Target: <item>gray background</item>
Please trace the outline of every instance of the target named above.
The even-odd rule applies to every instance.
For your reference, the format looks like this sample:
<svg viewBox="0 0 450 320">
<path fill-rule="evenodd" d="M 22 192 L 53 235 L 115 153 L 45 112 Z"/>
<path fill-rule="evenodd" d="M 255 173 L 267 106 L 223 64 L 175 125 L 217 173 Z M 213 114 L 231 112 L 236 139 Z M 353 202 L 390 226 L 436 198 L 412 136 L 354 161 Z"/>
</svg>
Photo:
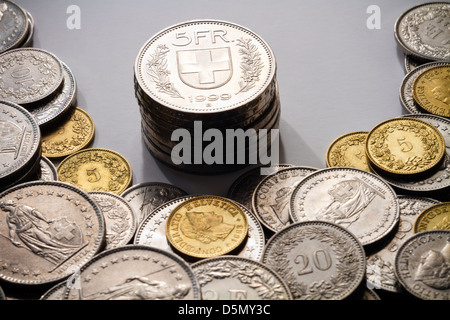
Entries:
<svg viewBox="0 0 450 320">
<path fill-rule="evenodd" d="M 276 56 L 278 67 L 277 75 L 282 106 L 280 162 L 324 168 L 326 151 L 332 141 L 341 135 L 354 131 L 368 131 L 380 122 L 406 113 L 399 100 L 399 89 L 405 73 L 404 56 L 394 39 L 394 23 L 402 13 L 423 1 L 401 0 L 346 0 L 342 1 L 324 0 L 235 1 L 201 0 L 154 1 L 134 0 L 130 1 L 108 0 L 17 0 L 16 2 L 31 13 L 35 20 L 34 47 L 45 49 L 55 54 L 70 67 L 76 77 L 78 88 L 78 106 L 88 112 L 95 122 L 96 132 L 92 147 L 107 148 L 118 152 L 127 158 L 133 169 L 133 184 L 145 182 L 166 182 L 176 185 L 193 194 L 208 194 L 225 195 L 230 185 L 244 170 L 213 176 L 202 176 L 183 173 L 162 165 L 149 154 L 141 138 L 139 109 L 134 95 L 133 78 L 133 65 L 140 49 L 149 38 L 164 28 L 185 21 L 197 19 L 219 19 L 235 23 L 253 30 L 269 43 Z M 81 10 L 81 30 L 70 30 L 67 26 L 69 15 L 66 8 L 76 4 Z M 381 29 L 370 30 L 365 23 L 371 15 L 366 9 L 371 5 L 377 5 L 381 11 Z"/>
</svg>

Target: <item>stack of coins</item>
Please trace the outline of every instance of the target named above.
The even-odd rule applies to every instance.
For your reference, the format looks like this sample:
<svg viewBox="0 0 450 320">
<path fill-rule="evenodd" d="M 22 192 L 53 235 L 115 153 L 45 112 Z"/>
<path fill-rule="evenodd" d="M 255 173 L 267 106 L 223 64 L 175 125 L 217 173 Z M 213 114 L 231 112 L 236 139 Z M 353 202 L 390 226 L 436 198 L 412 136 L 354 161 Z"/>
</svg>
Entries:
<svg viewBox="0 0 450 320">
<path fill-rule="evenodd" d="M 142 118 L 142 136 L 148 149 L 156 158 L 170 166 L 186 171 L 201 173 L 208 173 L 232 170 L 246 165 L 258 163 L 257 150 L 261 147 L 258 138 L 267 142 L 266 148 L 270 148 L 270 130 L 278 128 L 280 113 L 280 105 L 276 77 L 276 64 L 274 54 L 266 42 L 259 36 L 246 28 L 227 22 L 212 20 L 183 22 L 160 32 L 147 41 L 138 54 L 134 69 L 135 91 Z M 248 133 L 247 139 L 242 145 L 226 137 L 232 133 Z"/>
</svg>

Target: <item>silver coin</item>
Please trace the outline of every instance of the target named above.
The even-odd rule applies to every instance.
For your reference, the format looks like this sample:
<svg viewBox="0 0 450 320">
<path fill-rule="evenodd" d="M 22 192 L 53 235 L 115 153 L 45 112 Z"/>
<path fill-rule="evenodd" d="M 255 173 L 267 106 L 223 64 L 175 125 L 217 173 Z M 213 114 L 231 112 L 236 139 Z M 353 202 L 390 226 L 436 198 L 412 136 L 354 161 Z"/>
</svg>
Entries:
<svg viewBox="0 0 450 320">
<path fill-rule="evenodd" d="M 406 110 L 412 114 L 426 114 L 430 113 L 421 108 L 415 101 L 413 97 L 413 85 L 416 78 L 423 72 L 433 67 L 443 65 L 449 65 L 445 62 L 430 62 L 418 66 L 410 72 L 406 74 L 402 81 L 400 88 L 399 94 L 402 105 Z"/>
<path fill-rule="evenodd" d="M 4 266 L 0 270 L 0 279 L 13 283 L 31 285 L 39 285 L 59 281 L 70 275 L 73 267 L 80 267 L 101 250 L 104 244 L 105 227 L 103 217 L 98 207 L 90 197 L 83 191 L 68 184 L 56 181 L 49 182 L 43 181 L 34 181 L 21 184 L 13 187 L 0 194 L 0 206 L 2 218 L 0 222 L 0 265 Z"/>
<path fill-rule="evenodd" d="M 5 100 L 13 102 L 22 105 L 34 103 L 44 99 L 52 95 L 61 86 L 63 79 L 63 68 L 61 62 L 54 54 L 44 50 L 35 48 L 18 48 L 6 52 L 0 55 L 0 74 L 1 78 L 0 83 L 0 97 Z"/>
<path fill-rule="evenodd" d="M 445 60 L 450 61 L 450 32 L 448 28 L 450 21 L 450 4 L 447 2 L 428 2 L 413 7 L 408 10 L 398 18 L 395 24 L 395 38 L 403 51 L 408 54 L 420 59 L 435 61 L 438 60 Z"/>
<path fill-rule="evenodd" d="M 321 221 L 310 221 L 306 222 L 293 223 L 275 234 L 267 243 L 264 252 L 262 262 L 281 276 L 290 289 L 294 299 L 301 300 L 339 300 L 350 296 L 358 287 L 365 276 L 366 258 L 363 246 L 357 238 L 346 229 L 338 225 Z"/>
<path fill-rule="evenodd" d="M 124 191 L 121 195 L 132 208 L 136 215 L 136 222 L 138 225 L 154 210 L 161 205 L 173 199 L 187 195 L 187 192 L 178 187 L 170 184 L 157 182 L 147 182 L 135 185 L 134 185 Z"/>
<path fill-rule="evenodd" d="M 408 73 L 415 69 L 421 65 L 425 64 L 426 63 L 430 61 L 424 61 L 418 60 L 411 56 L 412 55 L 405 54 L 404 65 L 406 73 Z"/>
<path fill-rule="evenodd" d="M 0 1 L 0 53 L 2 53 L 20 46 L 21 43 L 23 42 L 27 35 L 29 22 L 28 17 L 25 10 L 16 4 L 10 1 Z"/>
<path fill-rule="evenodd" d="M 55 166 L 51 160 L 44 156 L 41 156 L 40 165 L 38 172 L 37 180 L 48 181 L 58 181 L 58 175 L 56 166 Z"/>
<path fill-rule="evenodd" d="M 89 191 L 88 194 L 98 205 L 104 217 L 106 230 L 105 241 L 106 241 L 104 250 L 112 249 L 121 246 L 125 245 L 130 243 L 134 236 L 136 231 L 137 225 L 134 212 L 130 205 L 120 196 L 111 192 L 93 191 Z"/>
<path fill-rule="evenodd" d="M 257 261 L 240 257 L 230 256 L 223 256 L 221 257 L 211 258 L 200 261 L 193 264 L 192 268 L 198 280 L 202 293 L 202 300 L 292 300 L 292 294 L 282 278 L 276 273 L 268 267 Z"/>
<path fill-rule="evenodd" d="M 63 69 L 63 84 L 52 99 L 49 101 L 39 102 L 35 104 L 30 108 L 28 108 L 29 112 L 33 115 L 40 127 L 48 125 L 59 119 L 67 113 L 74 105 L 76 101 L 77 85 L 75 77 L 73 73 L 65 63 L 61 62 Z"/>
<path fill-rule="evenodd" d="M 66 291 L 65 297 L 69 300 L 198 300 L 202 298 L 198 282 L 190 266 L 177 255 L 150 246 L 128 245 L 104 251 L 92 259 L 82 268 L 70 289 Z"/>
<path fill-rule="evenodd" d="M 397 277 L 402 285 L 408 292 L 417 297 L 424 300 L 450 300 L 450 286 L 449 271 L 450 249 L 450 230 L 434 230 L 432 231 L 424 231 L 416 234 L 409 238 L 400 248 L 397 253 L 395 261 L 395 272 Z"/>
<path fill-rule="evenodd" d="M 399 224 L 392 238 L 382 249 L 372 253 L 367 258 L 367 264 L 366 279 L 371 287 L 399 293 L 402 289 L 395 275 L 395 257 L 401 245 L 410 237 L 414 234 L 414 223 L 418 215 L 427 208 L 439 202 L 440 201 L 428 198 L 407 196 L 399 196 L 400 218 Z"/>
<path fill-rule="evenodd" d="M 25 10 L 28 20 L 28 28 L 27 35 L 23 43 L 20 44 L 19 47 L 32 47 L 33 45 L 33 38 L 34 34 L 35 24 L 33 16 L 29 12 Z"/>
<path fill-rule="evenodd" d="M 282 169 L 274 173 L 263 178 L 254 190 L 252 198 L 252 208 L 258 218 L 265 227 L 274 232 L 280 231 L 283 228 L 292 223 L 289 211 L 289 203 L 292 193 L 297 185 L 308 175 L 318 170 L 317 168 L 292 166 L 292 167 Z"/>
<path fill-rule="evenodd" d="M 366 246 L 377 242 L 388 236 L 398 223 L 399 219 L 399 208 L 397 195 L 390 185 L 384 180 L 375 174 L 360 169 L 340 167 L 317 170 L 303 179 L 294 190 L 290 202 L 290 211 L 291 217 L 294 222 L 313 220 L 319 220 L 332 222 L 347 228 Z"/>
<path fill-rule="evenodd" d="M 16 104 L 0 100 L 0 181 L 7 185 L 12 181 L 22 177 L 26 173 L 27 173 L 37 160 L 40 159 L 41 151 L 40 145 L 41 135 L 38 124 L 29 112 L 22 107 Z"/>
<path fill-rule="evenodd" d="M 65 300 L 65 293 L 67 289 L 67 281 L 63 281 L 59 283 L 58 283 L 48 290 L 41 296 L 39 300 L 57 301 L 61 300 Z"/>
<path fill-rule="evenodd" d="M 0 300 L 6 300 L 6 297 L 1 287 L 0 288 Z"/>
</svg>

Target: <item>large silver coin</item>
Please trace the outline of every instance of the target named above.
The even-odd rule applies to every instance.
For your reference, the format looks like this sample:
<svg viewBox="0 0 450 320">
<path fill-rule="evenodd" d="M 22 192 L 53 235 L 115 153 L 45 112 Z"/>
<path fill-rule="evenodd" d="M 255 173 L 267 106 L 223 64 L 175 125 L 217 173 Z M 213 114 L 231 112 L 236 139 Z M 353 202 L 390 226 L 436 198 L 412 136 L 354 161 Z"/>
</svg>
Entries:
<svg viewBox="0 0 450 320">
<path fill-rule="evenodd" d="M 154 210 L 161 205 L 173 199 L 187 195 L 187 192 L 173 185 L 165 183 L 155 182 L 147 182 L 131 186 L 121 194 L 121 195 L 131 207 L 136 215 L 136 222 L 138 225 Z"/>
<path fill-rule="evenodd" d="M 201 288 L 203 300 L 292 300 L 292 295 L 288 287 L 280 276 L 268 267 L 257 261 L 240 257 L 230 256 L 223 256 L 221 257 L 211 258 L 200 261 L 193 264 L 192 268 Z"/>
<path fill-rule="evenodd" d="M 149 97 L 160 104 L 176 111 L 202 113 L 215 113 L 234 109 L 238 109 L 259 97 L 272 85 L 276 74 L 276 64 L 272 50 L 261 37 L 244 27 L 228 22 L 213 20 L 197 20 L 178 24 L 163 30 L 147 41 L 140 51 L 135 63 L 135 75 L 138 84 Z"/>
<path fill-rule="evenodd" d="M 400 218 L 399 224 L 391 240 L 379 250 L 368 255 L 366 278 L 371 287 L 386 290 L 392 292 L 401 292 L 401 286 L 395 275 L 395 257 L 401 245 L 414 234 L 414 224 L 417 216 L 424 210 L 440 201 L 428 198 L 407 196 L 399 196 Z"/>
<path fill-rule="evenodd" d="M 420 59 L 433 61 L 438 60 L 445 60 L 450 61 L 450 31 L 448 27 L 450 23 L 450 4 L 447 2 L 428 2 L 412 7 L 399 17 L 395 24 L 395 37 L 402 50 L 406 53 Z"/>
<path fill-rule="evenodd" d="M 40 300 L 63 300 L 65 299 L 65 295 L 67 288 L 68 282 L 66 281 L 62 281 L 46 291 L 39 299 Z"/>
<path fill-rule="evenodd" d="M 402 285 L 408 292 L 417 297 L 424 300 L 450 300 L 450 281 L 449 274 L 450 240 L 450 231 L 446 230 L 433 230 L 420 232 L 409 238 L 401 247 L 397 253 L 395 261 L 395 272 L 397 277 Z"/>
<path fill-rule="evenodd" d="M 399 209 L 397 195 L 388 183 L 375 174 L 360 169 L 340 167 L 335 167 L 319 170 L 305 177 L 293 191 L 290 203 L 290 212 L 292 220 L 296 222 L 315 220 L 328 221 L 345 227 L 357 237 L 363 245 L 373 244 L 390 234 L 399 221 Z"/>
<path fill-rule="evenodd" d="M 66 291 L 65 299 L 72 300 L 197 300 L 201 298 L 201 292 L 196 278 L 191 268 L 186 262 L 176 255 L 153 247 L 136 245 L 129 245 L 104 251 L 92 259 L 80 270 L 79 275 L 74 281 L 70 289 Z"/>
<path fill-rule="evenodd" d="M 104 217 L 106 232 L 106 241 L 104 250 L 112 249 L 121 246 L 123 246 L 130 243 L 134 236 L 137 227 L 137 223 L 135 219 L 135 214 L 128 202 L 118 195 L 110 192 L 95 191 L 91 191 L 87 193 L 98 205 Z"/>
<path fill-rule="evenodd" d="M 63 80 L 63 68 L 60 60 L 53 54 L 45 50 L 34 48 L 21 48 L 8 51 L 0 55 L 0 97 L 2 99 L 16 103 L 20 105 L 30 104 L 45 99 L 54 93 L 60 86 Z"/>
<path fill-rule="evenodd" d="M 281 276 L 290 289 L 294 299 L 303 300 L 338 300 L 346 298 L 356 290 L 365 276 L 366 264 L 366 258 L 363 246 L 356 237 L 345 228 L 328 222 L 316 221 L 293 223 L 275 234 L 267 243 L 263 256 L 262 262 Z"/>
<path fill-rule="evenodd" d="M 24 42 L 27 36 L 27 32 L 29 31 L 29 21 L 27 13 L 23 8 L 12 2 L 8 1 L 0 1 L 0 54 L 8 50 L 13 49 L 20 46 L 21 43 Z"/>
<path fill-rule="evenodd" d="M 258 218 L 265 227 L 274 232 L 280 231 L 283 228 L 292 223 L 289 211 L 289 204 L 292 193 L 297 185 L 308 175 L 318 170 L 317 168 L 307 167 L 301 167 L 293 166 L 293 167 L 282 169 L 273 174 L 266 176 L 255 188 L 252 199 L 252 208 Z"/>
<path fill-rule="evenodd" d="M 0 249 L 0 278 L 11 283 L 32 285 L 45 284 L 61 280 L 73 273 L 73 267 L 80 267 L 88 261 L 103 248 L 105 232 L 104 219 L 98 207 L 92 199 L 83 191 L 66 183 L 58 182 L 34 181 L 15 186 L 0 194 Z"/>
</svg>

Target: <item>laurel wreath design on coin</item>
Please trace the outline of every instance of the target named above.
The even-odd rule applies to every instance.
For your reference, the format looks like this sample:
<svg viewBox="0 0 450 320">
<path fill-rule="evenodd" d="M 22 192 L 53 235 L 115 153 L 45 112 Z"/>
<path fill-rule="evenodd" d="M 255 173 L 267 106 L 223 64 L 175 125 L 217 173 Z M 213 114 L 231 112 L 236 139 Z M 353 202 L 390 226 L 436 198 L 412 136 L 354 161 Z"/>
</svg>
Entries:
<svg viewBox="0 0 450 320">
<path fill-rule="evenodd" d="M 237 47 L 238 46 L 240 47 L 239 52 L 242 58 L 241 66 L 242 72 L 242 81 L 239 82 L 240 89 L 238 94 L 242 92 L 246 92 L 250 90 L 255 87 L 256 83 L 259 79 L 263 66 L 264 66 L 261 59 L 261 55 L 258 51 L 258 47 L 251 43 L 251 39 L 238 39 Z"/>
<path fill-rule="evenodd" d="M 18 89 L 14 89 L 10 87 L 7 88 L 1 76 L 0 77 L 0 96 L 5 99 L 13 98 L 17 100 L 23 100 L 33 98 L 36 96 L 43 95 L 55 85 L 58 73 L 58 68 L 54 60 L 47 56 L 32 52 L 20 52 L 14 54 L 8 55 L 0 59 L 0 75 L 3 75 L 5 71 L 17 65 L 22 65 L 28 62 L 35 66 L 39 66 L 38 70 L 44 77 L 40 79 L 32 85 Z"/>
<path fill-rule="evenodd" d="M 285 282 L 291 290 L 294 299 L 314 300 L 327 299 L 332 299 L 345 293 L 351 287 L 360 267 L 360 260 L 357 255 L 360 250 L 355 245 L 332 230 L 311 226 L 300 230 L 291 230 L 285 233 L 282 239 L 277 241 L 275 249 L 271 250 L 269 255 L 266 260 L 269 268 L 282 275 Z M 305 239 L 316 240 L 327 244 L 333 248 L 336 259 L 336 275 L 331 277 L 327 280 L 316 281 L 308 285 L 298 281 L 295 270 L 290 265 L 289 259 L 290 251 L 296 248 L 298 244 L 303 242 Z"/>
<path fill-rule="evenodd" d="M 285 292 L 274 277 L 263 271 L 260 267 L 251 265 L 237 261 L 218 261 L 213 263 L 209 263 L 205 265 L 198 266 L 195 271 L 200 286 L 203 286 L 216 279 L 233 278 L 237 279 L 242 283 L 257 291 L 258 295 L 263 299 L 274 300 L 281 299 L 285 299 Z"/>
<path fill-rule="evenodd" d="M 447 19 L 450 14 L 450 6 L 445 4 L 438 7 L 434 6 L 430 7 L 426 7 L 413 13 L 409 16 L 403 21 L 402 26 L 403 27 L 401 31 L 402 35 L 409 45 L 419 52 L 426 55 L 434 56 L 438 56 L 446 59 L 450 59 L 450 54 L 447 48 L 443 47 L 433 47 L 423 43 L 422 39 L 417 31 L 417 26 L 425 22 L 433 20 L 439 18 L 443 19 Z"/>
<path fill-rule="evenodd" d="M 353 164 L 349 161 L 347 161 L 345 156 L 348 149 L 353 146 L 357 146 L 362 145 L 363 147 L 366 140 L 366 136 L 360 135 L 356 135 L 351 137 L 347 138 L 346 143 L 339 144 L 339 145 L 335 150 L 335 151 L 330 153 L 330 166 L 336 166 L 338 165 L 343 166 L 347 166 L 351 167 Z"/>
<path fill-rule="evenodd" d="M 169 77 L 170 73 L 167 66 L 167 59 L 166 57 L 170 50 L 166 45 L 159 45 L 151 56 L 151 59 L 147 63 L 148 68 L 147 72 L 155 83 L 157 88 L 159 92 L 166 94 L 173 98 L 178 98 L 185 99 L 174 86 Z"/>
</svg>

